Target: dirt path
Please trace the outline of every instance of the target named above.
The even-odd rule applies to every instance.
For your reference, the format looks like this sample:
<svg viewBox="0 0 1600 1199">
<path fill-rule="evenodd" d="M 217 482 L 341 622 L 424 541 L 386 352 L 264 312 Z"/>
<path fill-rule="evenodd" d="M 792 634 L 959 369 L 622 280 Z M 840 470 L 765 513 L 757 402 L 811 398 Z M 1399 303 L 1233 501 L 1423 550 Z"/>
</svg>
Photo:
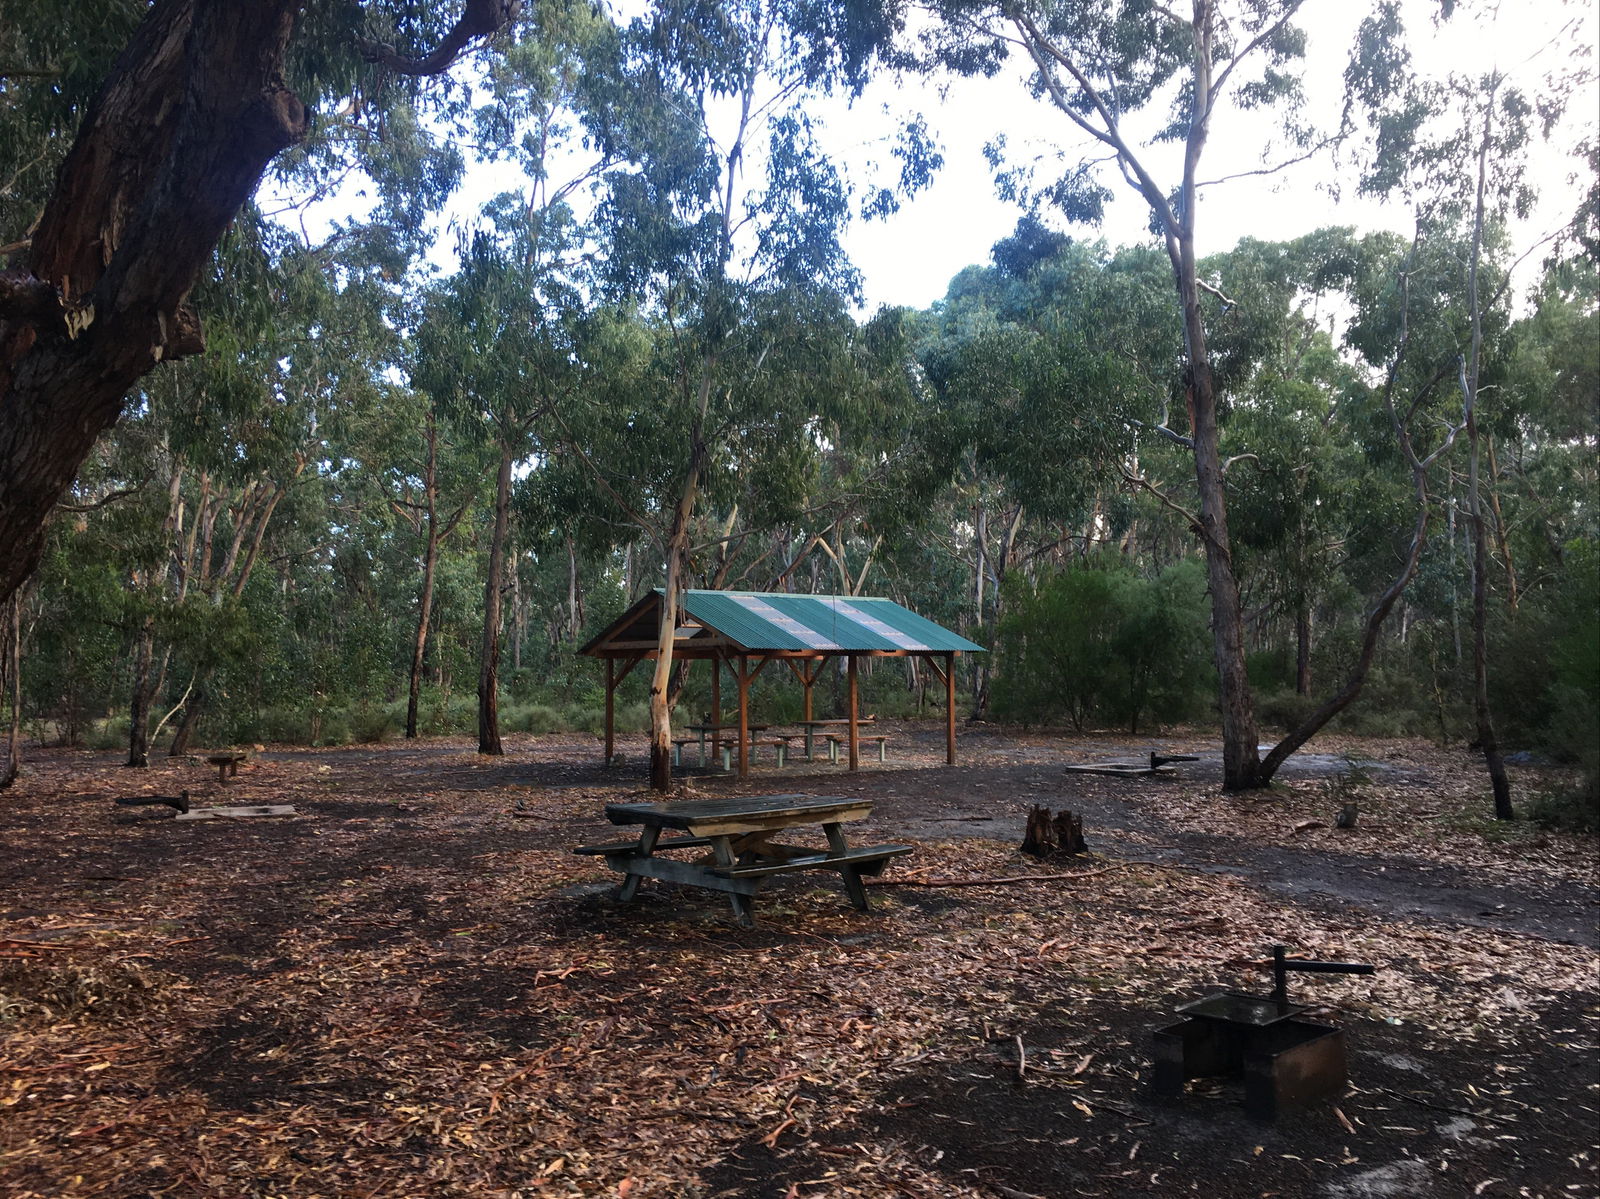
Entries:
<svg viewBox="0 0 1600 1199">
<path fill-rule="evenodd" d="M 1494 928 L 1593 948 L 1600 944 L 1600 888 L 1591 883 L 1490 880 L 1462 870 L 1395 854 L 1342 852 L 1327 848 L 1306 849 L 1263 843 L 1235 835 L 1195 832 L 1164 818 L 1157 804 L 1118 796 L 1125 781 L 1075 778 L 1070 785 L 1045 786 L 1046 775 L 1038 769 L 1023 767 L 1006 770 L 985 769 L 983 783 L 965 796 L 948 793 L 949 809 L 929 814 L 923 796 L 896 796 L 879 799 L 874 818 L 888 828 L 898 823 L 918 837 L 990 839 L 1020 843 L 1027 805 L 990 798 L 1010 792 L 1032 793 L 1053 807 L 1069 807 L 1083 817 L 1092 850 L 1114 857 L 1183 864 L 1246 878 L 1253 884 L 1301 902 L 1362 905 L 1377 915 L 1416 916 L 1452 926 Z M 1206 762 L 1185 769 L 1205 771 Z"/>
</svg>

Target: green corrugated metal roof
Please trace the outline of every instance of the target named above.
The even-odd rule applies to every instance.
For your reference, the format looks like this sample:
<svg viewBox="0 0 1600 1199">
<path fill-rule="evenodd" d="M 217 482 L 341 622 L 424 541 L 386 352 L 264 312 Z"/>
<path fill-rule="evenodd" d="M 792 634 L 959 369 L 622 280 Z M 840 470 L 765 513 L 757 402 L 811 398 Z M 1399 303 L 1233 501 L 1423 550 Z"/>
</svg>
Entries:
<svg viewBox="0 0 1600 1199">
<path fill-rule="evenodd" d="M 908 650 L 914 652 L 984 652 L 982 647 L 885 598 L 749 592 L 689 590 L 682 594 L 683 607 L 689 615 L 749 650 L 817 650 L 827 652 L 851 652 Z"/>
</svg>

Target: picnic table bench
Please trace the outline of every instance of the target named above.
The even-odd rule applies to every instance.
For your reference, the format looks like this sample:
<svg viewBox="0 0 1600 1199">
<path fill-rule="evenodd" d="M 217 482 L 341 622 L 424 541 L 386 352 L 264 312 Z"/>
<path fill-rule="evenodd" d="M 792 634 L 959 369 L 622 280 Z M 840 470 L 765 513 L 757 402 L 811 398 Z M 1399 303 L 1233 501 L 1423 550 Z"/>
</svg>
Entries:
<svg viewBox="0 0 1600 1199">
<path fill-rule="evenodd" d="M 205 755 L 204 759 L 208 764 L 218 767 L 218 777 L 220 782 L 226 782 L 228 778 L 237 777 L 239 764 L 248 758 L 248 754 L 243 751 L 216 751 Z"/>
<path fill-rule="evenodd" d="M 840 746 L 848 746 L 849 738 L 848 733 L 826 733 L 825 737 L 829 744 L 828 754 L 830 763 L 838 763 Z M 887 734 L 857 734 L 857 744 L 876 743 L 879 762 L 886 762 L 886 743 L 889 738 Z"/>
<path fill-rule="evenodd" d="M 690 733 L 697 734 L 699 743 L 699 766 L 705 767 L 708 761 L 706 744 L 709 737 L 713 756 L 722 755 L 725 769 L 729 767 L 730 747 L 737 747 L 739 726 L 714 723 L 688 724 L 685 729 Z M 746 724 L 746 732 L 751 736 L 764 731 L 770 726 L 764 724 Z M 677 764 L 681 764 L 681 749 L 677 756 Z M 732 732 L 731 742 L 727 735 Z"/>
<path fill-rule="evenodd" d="M 892 844 L 850 847 L 841 826 L 870 814 L 872 802 L 857 798 L 780 795 L 671 803 L 619 803 L 606 805 L 606 816 L 613 824 L 644 826 L 636 841 L 578 847 L 575 854 L 602 856 L 610 868 L 625 876 L 617 895 L 622 902 L 632 901 L 642 878 L 650 877 L 728 893 L 736 918 L 747 927 L 752 924 L 753 897 L 767 879 L 804 870 L 831 870 L 839 873 L 852 904 L 861 911 L 869 908 L 861 877 L 880 874 L 889 859 L 912 851 L 913 846 Z M 780 844 L 771 838 L 787 829 L 821 824 L 828 849 Z M 692 862 L 658 856 L 667 849 L 709 848 L 710 853 Z M 688 835 L 662 839 L 667 830 Z"/>
<path fill-rule="evenodd" d="M 828 737 L 827 730 L 835 728 L 848 728 L 850 722 L 848 718 L 826 718 L 793 722 L 804 729 L 805 745 L 805 754 L 808 761 L 812 759 L 814 739 L 818 733 Z M 875 715 L 869 714 L 858 719 L 857 724 L 858 729 L 875 725 Z M 830 750 L 830 760 L 837 760 L 834 752 Z"/>
</svg>

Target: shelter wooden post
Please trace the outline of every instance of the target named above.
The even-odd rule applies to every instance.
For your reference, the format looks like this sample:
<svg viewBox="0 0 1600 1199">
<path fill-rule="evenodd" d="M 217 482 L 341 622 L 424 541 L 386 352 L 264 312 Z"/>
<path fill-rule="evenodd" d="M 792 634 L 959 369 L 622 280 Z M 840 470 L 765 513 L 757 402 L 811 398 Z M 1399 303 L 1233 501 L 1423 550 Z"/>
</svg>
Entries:
<svg viewBox="0 0 1600 1199">
<path fill-rule="evenodd" d="M 712 673 L 711 710 L 707 723 L 713 727 L 711 734 L 712 743 L 711 750 L 711 761 L 715 761 L 720 754 L 721 740 L 720 657 L 714 656 L 709 659 Z"/>
<path fill-rule="evenodd" d="M 615 659 L 607 657 L 606 662 L 605 728 L 604 764 L 609 766 L 614 756 L 614 693 L 616 685 L 615 670 Z"/>
<path fill-rule="evenodd" d="M 955 653 L 946 653 L 944 665 L 946 701 L 946 719 L 947 765 L 956 765 L 955 680 L 954 665 Z"/>
<path fill-rule="evenodd" d="M 747 777 L 749 772 L 749 739 L 748 690 L 751 677 L 748 670 L 748 658 L 742 655 L 733 659 L 737 688 L 738 718 L 737 775 L 741 778 Z"/>
<path fill-rule="evenodd" d="M 812 687 L 817 671 L 820 666 L 820 663 L 809 663 L 802 667 L 803 697 L 803 720 L 808 721 L 813 719 Z M 821 661 L 827 661 L 824 657 Z"/>
<path fill-rule="evenodd" d="M 847 656 L 848 706 L 848 769 L 855 772 L 859 767 L 858 688 L 857 655 L 852 654 Z"/>
</svg>

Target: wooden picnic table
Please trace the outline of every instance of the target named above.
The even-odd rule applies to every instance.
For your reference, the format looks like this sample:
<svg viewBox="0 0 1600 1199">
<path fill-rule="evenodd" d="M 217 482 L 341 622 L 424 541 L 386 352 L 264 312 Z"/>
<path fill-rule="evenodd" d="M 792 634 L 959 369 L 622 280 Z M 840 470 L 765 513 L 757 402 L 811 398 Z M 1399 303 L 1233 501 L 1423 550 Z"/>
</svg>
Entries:
<svg viewBox="0 0 1600 1199">
<path fill-rule="evenodd" d="M 732 735 L 731 742 L 736 746 L 738 742 L 738 725 L 700 724 L 685 725 L 686 730 L 697 735 L 699 739 L 699 765 L 703 767 L 707 764 L 706 745 L 708 735 L 710 736 L 713 756 L 718 753 L 724 740 L 721 734 L 726 731 L 731 731 Z M 765 724 L 747 724 L 746 728 L 749 734 L 753 735 L 766 730 L 769 726 Z"/>
<path fill-rule="evenodd" d="M 767 879 L 789 872 L 817 869 L 838 871 L 853 905 L 864 912 L 869 907 L 861 876 L 879 874 L 888 859 L 912 851 L 908 845 L 848 846 L 842 825 L 870 815 L 872 802 L 857 798 L 796 795 L 780 795 L 671 803 L 618 803 L 605 805 L 606 817 L 615 825 L 643 825 L 638 841 L 580 847 L 573 852 L 604 857 L 608 866 L 624 876 L 618 895 L 622 902 L 632 901 L 643 878 L 649 877 L 727 892 L 737 919 L 746 927 L 752 923 L 752 898 Z M 776 843 L 772 838 L 784 829 L 821 825 L 827 840 L 827 850 Z M 666 849 L 705 848 L 711 852 L 693 863 L 659 856 Z M 665 831 L 681 832 L 687 835 L 662 840 Z"/>
<path fill-rule="evenodd" d="M 809 762 L 813 757 L 813 743 L 815 734 L 830 728 L 848 727 L 850 723 L 849 718 L 828 718 L 830 719 L 803 720 L 792 722 L 804 729 L 805 741 L 805 756 Z M 875 722 L 875 716 L 865 716 L 856 721 L 858 727 L 872 726 Z"/>
</svg>

